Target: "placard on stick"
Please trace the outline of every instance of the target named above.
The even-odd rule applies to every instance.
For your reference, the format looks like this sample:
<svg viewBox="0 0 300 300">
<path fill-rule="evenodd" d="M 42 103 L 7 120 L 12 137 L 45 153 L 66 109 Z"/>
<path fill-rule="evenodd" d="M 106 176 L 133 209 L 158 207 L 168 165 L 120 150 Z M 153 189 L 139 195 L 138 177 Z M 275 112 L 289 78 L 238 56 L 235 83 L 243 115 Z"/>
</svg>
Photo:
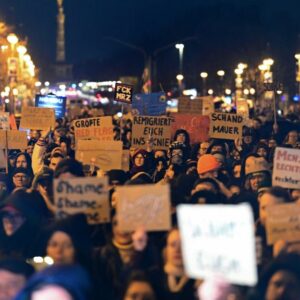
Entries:
<svg viewBox="0 0 300 300">
<path fill-rule="evenodd" d="M 123 151 L 122 149 L 123 145 L 121 141 L 115 141 L 102 143 L 97 140 L 78 140 L 76 152 L 76 159 L 80 161 L 85 164 L 89 164 L 93 163 L 98 167 L 105 171 L 113 169 L 122 169 L 122 159 Z"/>
<path fill-rule="evenodd" d="M 217 112 L 210 114 L 210 130 L 209 134 L 211 138 L 216 138 L 223 139 L 234 140 L 237 138 L 241 138 L 242 136 L 242 131 L 244 123 L 244 119 L 243 116 L 235 114 L 221 113 L 215 113 Z"/>
<path fill-rule="evenodd" d="M 266 221 L 267 241 L 268 245 L 273 245 L 277 240 L 292 241 L 300 241 L 300 205 L 295 203 L 291 203 L 287 204 L 278 204 L 267 207 L 266 211 L 267 215 Z"/>
<path fill-rule="evenodd" d="M 130 104 L 132 103 L 133 91 L 133 86 L 131 85 L 120 83 L 116 83 L 115 88 L 115 101 L 121 102 L 125 103 Z"/>
<path fill-rule="evenodd" d="M 173 137 L 177 129 L 183 129 L 187 131 L 188 132 L 190 136 L 190 140 L 191 144 L 192 144 L 200 142 L 208 141 L 209 137 L 209 123 L 210 121 L 208 116 L 205 116 L 193 114 L 171 114 L 172 118 L 174 118 L 174 122 L 172 122 L 172 135 Z"/>
<path fill-rule="evenodd" d="M 113 129 L 112 118 L 109 116 L 105 117 L 100 117 L 81 119 L 75 120 L 73 121 L 75 136 L 76 140 L 83 139 L 95 139 L 101 141 L 113 141 L 114 139 L 114 134 Z"/>
<path fill-rule="evenodd" d="M 280 186 L 284 188 L 299 189 L 300 185 L 300 149 L 293 149 L 278 147 L 276 147 L 275 152 L 274 158 L 273 169 L 272 182 L 273 186 Z"/>
<path fill-rule="evenodd" d="M 132 133 L 132 147 L 140 148 L 145 149 L 147 148 L 147 142 L 151 138 L 153 142 L 153 150 L 159 149 L 163 149 L 167 150 L 171 143 L 171 131 L 172 119 L 168 117 L 143 116 L 134 116 L 133 120 Z"/>
<path fill-rule="evenodd" d="M 28 107 L 24 107 L 22 110 L 22 115 L 21 119 L 20 128 L 36 130 L 47 130 L 50 128 L 54 129 L 55 125 L 55 110 L 52 108 L 29 107 Z"/>
<path fill-rule="evenodd" d="M 27 147 L 27 135 L 25 131 L 11 130 L 0 130 L 0 149 L 5 149 L 6 147 L 6 136 L 7 138 L 7 143 L 8 149 L 26 149 Z"/>
<path fill-rule="evenodd" d="M 244 204 L 242 205 L 180 205 L 177 209 L 182 246 L 185 270 L 188 277 L 198 279 L 204 279 L 218 276 L 231 283 L 252 286 L 256 284 L 257 280 L 255 243 L 254 232 L 254 221 L 250 205 Z"/>
<path fill-rule="evenodd" d="M 54 180 L 54 198 L 56 209 L 56 218 L 63 218 L 69 215 L 80 213 L 86 214 L 89 224 L 93 224 L 106 223 L 110 221 L 110 211 L 108 187 L 108 178 L 102 178 L 89 177 L 85 178 L 79 178 L 57 179 Z"/>
<path fill-rule="evenodd" d="M 170 191 L 168 185 L 156 185 L 153 184 L 149 185 L 133 185 L 117 187 L 118 200 L 117 205 L 117 218 L 119 226 L 125 231 L 132 231 L 141 226 L 148 231 L 162 231 L 170 229 L 171 225 L 170 198 Z"/>
</svg>

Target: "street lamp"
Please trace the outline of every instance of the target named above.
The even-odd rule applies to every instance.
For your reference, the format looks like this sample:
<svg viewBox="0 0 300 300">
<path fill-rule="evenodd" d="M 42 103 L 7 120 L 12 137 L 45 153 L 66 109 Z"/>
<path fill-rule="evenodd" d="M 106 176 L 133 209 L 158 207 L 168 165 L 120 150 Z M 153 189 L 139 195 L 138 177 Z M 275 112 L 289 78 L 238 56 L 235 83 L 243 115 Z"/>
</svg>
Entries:
<svg viewBox="0 0 300 300">
<path fill-rule="evenodd" d="M 296 53 L 298 54 L 295 54 L 295 58 L 297 61 L 297 67 L 296 80 L 298 87 L 298 95 L 300 95 L 300 53 Z"/>
<path fill-rule="evenodd" d="M 220 78 L 220 96 L 224 95 L 223 94 L 223 80 L 225 73 L 225 71 L 223 70 L 219 70 L 218 69 L 217 74 Z"/>
<path fill-rule="evenodd" d="M 214 92 L 213 89 L 209 89 L 208 92 L 209 95 L 213 95 Z"/>
<path fill-rule="evenodd" d="M 202 72 L 200 73 L 200 77 L 201 77 L 203 81 L 202 92 L 203 96 L 207 95 L 206 94 L 206 80 L 208 76 L 208 73 L 206 72 Z"/>
<path fill-rule="evenodd" d="M 12 33 L 7 36 L 7 40 L 11 45 L 13 47 L 17 44 L 19 40 L 17 36 L 13 33 Z"/>
<path fill-rule="evenodd" d="M 182 80 L 183 82 L 184 76 L 182 74 L 178 74 L 176 77 L 176 78 L 178 82 L 178 86 L 180 93 L 181 96 L 183 89 L 183 85 Z"/>
<path fill-rule="evenodd" d="M 183 58 L 184 44 L 180 43 L 181 44 L 177 44 L 176 43 L 175 48 L 179 50 L 179 71 L 181 75 L 183 72 Z"/>
</svg>

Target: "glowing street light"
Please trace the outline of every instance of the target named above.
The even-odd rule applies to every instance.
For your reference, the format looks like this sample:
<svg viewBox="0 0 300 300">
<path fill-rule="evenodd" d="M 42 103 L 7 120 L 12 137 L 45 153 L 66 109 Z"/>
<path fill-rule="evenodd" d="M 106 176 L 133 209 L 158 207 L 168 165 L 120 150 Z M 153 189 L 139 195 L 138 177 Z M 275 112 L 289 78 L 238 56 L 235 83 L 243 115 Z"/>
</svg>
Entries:
<svg viewBox="0 0 300 300">
<path fill-rule="evenodd" d="M 202 88 L 202 95 L 205 96 L 206 94 L 206 80 L 208 76 L 208 73 L 206 72 L 202 72 L 200 73 L 200 77 L 201 77 L 203 81 Z"/>
<path fill-rule="evenodd" d="M 184 78 L 185 77 L 181 74 L 178 74 L 176 77 L 176 78 L 178 81 L 182 81 Z"/>
<path fill-rule="evenodd" d="M 243 73 L 243 69 L 237 68 L 238 69 L 234 69 L 236 70 L 234 71 L 236 75 L 242 75 Z"/>
<path fill-rule="evenodd" d="M 247 68 L 248 66 L 248 65 L 243 63 L 239 63 L 238 65 L 238 69 L 243 70 Z"/>
<path fill-rule="evenodd" d="M 271 66 L 274 64 L 274 60 L 270 58 L 265 59 L 263 60 L 263 64 L 270 67 Z"/>
<path fill-rule="evenodd" d="M 182 82 L 184 78 L 185 77 L 181 74 L 178 74 L 176 77 L 176 78 L 178 82 L 178 86 L 180 93 L 181 96 L 183 90 L 183 86 Z"/>
<path fill-rule="evenodd" d="M 219 77 L 223 77 L 225 75 L 225 71 L 223 70 L 219 70 L 218 69 L 217 74 Z"/>
<path fill-rule="evenodd" d="M 17 36 L 13 33 L 9 34 L 7 37 L 7 41 L 13 46 L 15 46 L 18 42 L 19 40 Z"/>
<path fill-rule="evenodd" d="M 20 56 L 24 56 L 26 54 L 27 50 L 27 48 L 25 46 L 21 45 L 20 44 L 17 48 L 17 52 L 18 52 Z"/>
<path fill-rule="evenodd" d="M 208 77 L 208 73 L 206 72 L 201 72 L 200 75 L 201 78 L 206 79 Z"/>
<path fill-rule="evenodd" d="M 214 92 L 213 89 L 209 89 L 208 92 L 209 95 L 213 95 Z"/>
<path fill-rule="evenodd" d="M 184 44 L 177 44 L 176 43 L 175 48 L 179 50 L 179 71 L 181 75 L 183 72 L 183 56 L 184 48 Z"/>
<path fill-rule="evenodd" d="M 231 89 L 225 89 L 225 94 L 227 95 L 231 95 Z"/>
</svg>

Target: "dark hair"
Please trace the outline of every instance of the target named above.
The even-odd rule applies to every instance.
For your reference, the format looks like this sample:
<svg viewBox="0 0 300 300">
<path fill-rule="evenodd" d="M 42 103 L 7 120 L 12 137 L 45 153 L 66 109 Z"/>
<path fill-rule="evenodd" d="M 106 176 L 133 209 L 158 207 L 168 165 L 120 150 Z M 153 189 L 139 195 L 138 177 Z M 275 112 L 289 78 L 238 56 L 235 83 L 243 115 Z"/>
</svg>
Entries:
<svg viewBox="0 0 300 300">
<path fill-rule="evenodd" d="M 34 270 L 33 266 L 25 262 L 25 261 L 13 258 L 6 258 L 8 259 L 1 260 L 0 263 L 0 270 L 5 270 L 15 274 L 22 275 L 27 279 L 28 278 L 33 275 L 35 270 Z"/>
<path fill-rule="evenodd" d="M 64 159 L 59 162 L 54 173 L 54 178 L 58 178 L 61 175 L 68 172 L 77 177 L 84 177 L 83 166 L 80 162 L 74 159 L 68 158 L 66 159 Z"/>
<path fill-rule="evenodd" d="M 277 186 L 273 186 L 265 191 L 264 194 L 269 194 L 273 196 L 278 198 L 282 198 L 286 204 L 287 203 L 292 202 L 291 196 L 290 196 L 289 192 L 285 189 L 281 187 Z"/>
<path fill-rule="evenodd" d="M 179 130 L 176 130 L 174 137 L 174 141 L 178 140 L 177 139 L 177 136 L 180 134 L 184 134 L 185 136 L 185 140 L 184 144 L 189 147 L 190 145 L 190 138 L 189 134 L 186 130 L 182 129 L 177 129 Z"/>
<path fill-rule="evenodd" d="M 202 183 L 208 183 L 212 185 L 213 185 L 214 188 L 217 192 L 218 193 L 220 192 L 220 188 L 218 184 L 214 179 L 210 178 L 200 178 L 198 179 L 194 182 L 193 189 L 195 189 L 197 185 L 201 184 Z"/>
</svg>

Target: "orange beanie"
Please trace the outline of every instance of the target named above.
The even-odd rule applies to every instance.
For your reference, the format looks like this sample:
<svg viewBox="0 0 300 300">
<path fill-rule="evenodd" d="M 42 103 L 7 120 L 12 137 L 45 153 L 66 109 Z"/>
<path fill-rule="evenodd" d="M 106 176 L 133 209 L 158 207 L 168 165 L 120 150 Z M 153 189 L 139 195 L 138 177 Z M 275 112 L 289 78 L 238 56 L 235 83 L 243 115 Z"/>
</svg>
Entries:
<svg viewBox="0 0 300 300">
<path fill-rule="evenodd" d="M 200 157 L 197 164 L 197 168 L 198 174 L 203 174 L 207 172 L 217 170 L 220 166 L 220 164 L 216 158 L 216 157 L 210 154 L 204 154 L 204 155 Z"/>
</svg>

